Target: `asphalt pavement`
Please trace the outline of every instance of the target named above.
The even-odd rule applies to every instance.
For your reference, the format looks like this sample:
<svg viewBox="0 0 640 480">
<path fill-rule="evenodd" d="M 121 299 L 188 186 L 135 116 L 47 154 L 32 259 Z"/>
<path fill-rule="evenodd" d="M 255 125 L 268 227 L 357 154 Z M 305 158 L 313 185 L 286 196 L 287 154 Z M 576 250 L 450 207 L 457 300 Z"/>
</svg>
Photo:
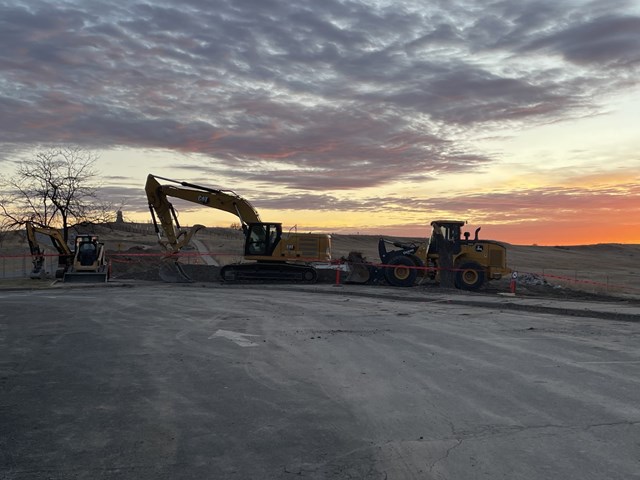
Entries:
<svg viewBox="0 0 640 480">
<path fill-rule="evenodd" d="M 0 291 L 0 478 L 7 480 L 42 479 L 475 479 L 640 479 L 640 307 L 623 302 L 573 303 L 490 296 L 439 294 L 373 287 L 328 285 L 302 288 L 212 285 L 120 285 Z"/>
</svg>

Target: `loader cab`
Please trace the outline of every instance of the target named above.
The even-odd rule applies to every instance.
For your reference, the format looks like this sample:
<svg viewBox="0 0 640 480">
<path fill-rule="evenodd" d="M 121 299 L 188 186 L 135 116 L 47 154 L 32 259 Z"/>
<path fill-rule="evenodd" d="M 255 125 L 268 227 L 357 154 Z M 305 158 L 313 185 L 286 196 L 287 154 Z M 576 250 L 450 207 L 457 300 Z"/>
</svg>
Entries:
<svg viewBox="0 0 640 480">
<path fill-rule="evenodd" d="M 461 221 L 441 220 L 431 222 L 432 228 L 432 233 L 429 248 L 429 253 L 437 253 L 438 245 L 437 237 L 442 238 L 453 245 L 452 253 L 457 254 L 461 251 L 461 230 L 466 222 Z"/>
<path fill-rule="evenodd" d="M 459 241 L 461 237 L 461 229 L 465 222 L 453 221 L 447 222 L 441 221 L 443 222 L 433 222 L 432 225 L 436 224 L 440 227 L 442 234 L 447 241 L 454 242 Z"/>
<path fill-rule="evenodd" d="M 86 267 L 91 266 L 98 260 L 99 254 L 99 245 L 97 236 L 89 235 L 79 235 L 76 239 L 76 260 L 80 266 Z"/>
<path fill-rule="evenodd" d="M 247 225 L 245 243 L 245 256 L 271 256 L 281 239 L 282 233 L 282 227 L 281 223 L 251 223 Z"/>
<path fill-rule="evenodd" d="M 90 242 L 84 242 L 79 244 L 78 251 L 78 259 L 81 265 L 84 266 L 92 265 L 97 258 L 97 249 L 96 245 Z"/>
</svg>

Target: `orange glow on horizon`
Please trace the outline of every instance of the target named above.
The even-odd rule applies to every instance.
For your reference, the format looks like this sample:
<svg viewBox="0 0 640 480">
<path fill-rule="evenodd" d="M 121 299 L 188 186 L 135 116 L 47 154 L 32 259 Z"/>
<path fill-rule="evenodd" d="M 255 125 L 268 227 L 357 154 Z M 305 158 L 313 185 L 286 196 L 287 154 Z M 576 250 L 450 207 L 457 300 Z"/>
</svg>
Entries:
<svg viewBox="0 0 640 480">
<path fill-rule="evenodd" d="M 578 245 L 589 245 L 603 243 L 640 244 L 640 221 L 634 224 L 628 221 L 615 224 L 612 218 L 602 218 L 588 222 L 544 220 L 515 224 L 480 224 L 470 223 L 462 230 L 470 232 L 472 237 L 476 228 L 482 227 L 478 235 L 482 239 L 489 239 L 517 245 L 561 246 Z M 430 233 L 430 220 L 425 220 L 423 224 L 365 225 L 362 216 L 336 215 L 336 212 L 324 212 L 320 215 L 305 216 L 305 223 L 296 223 L 295 219 L 302 215 L 289 212 L 261 212 L 262 220 L 268 222 L 281 222 L 285 230 L 297 227 L 297 231 L 320 233 L 418 238 L 426 238 Z M 239 222 L 234 215 L 204 210 L 205 211 L 183 212 L 179 219 L 183 226 L 199 223 L 212 227 L 228 227 Z M 128 220 L 149 223 L 150 219 L 143 214 L 128 215 Z M 455 219 L 460 217 L 452 215 L 438 217 Z M 334 223 L 337 217 L 344 221 L 339 224 Z"/>
<path fill-rule="evenodd" d="M 510 244 L 519 245 L 528 245 L 553 246 L 586 245 L 610 243 L 627 244 L 640 244 L 640 224 L 613 225 L 609 223 L 579 223 L 565 224 L 542 223 L 538 224 L 500 226 L 496 225 L 483 230 L 490 232 L 492 237 Z"/>
<path fill-rule="evenodd" d="M 633 188 L 625 195 L 594 191 L 591 196 L 585 186 L 578 193 L 552 190 L 529 194 L 460 196 L 449 199 L 443 198 L 442 209 L 426 209 L 418 203 L 412 208 L 397 207 L 389 202 L 375 210 L 370 207 L 352 211 L 317 209 L 284 210 L 258 208 L 262 222 L 281 222 L 285 231 L 294 228 L 302 232 L 349 234 L 415 238 L 426 238 L 430 233 L 430 221 L 440 219 L 457 219 L 470 222 L 464 230 L 473 234 L 477 227 L 481 227 L 480 238 L 496 240 L 515 245 L 559 246 L 564 245 L 589 245 L 603 243 L 640 244 L 640 201 Z M 228 227 L 240 220 L 233 214 L 176 201 L 181 225 L 202 224 L 208 226 Z M 147 214 L 135 214 L 136 221 L 149 221 Z"/>
</svg>

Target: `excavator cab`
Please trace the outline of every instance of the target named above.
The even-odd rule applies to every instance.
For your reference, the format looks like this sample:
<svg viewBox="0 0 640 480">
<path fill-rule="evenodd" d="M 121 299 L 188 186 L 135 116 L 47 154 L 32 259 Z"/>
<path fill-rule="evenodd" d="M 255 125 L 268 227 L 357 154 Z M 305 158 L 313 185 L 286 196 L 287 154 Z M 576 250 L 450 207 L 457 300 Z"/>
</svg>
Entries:
<svg viewBox="0 0 640 480">
<path fill-rule="evenodd" d="M 245 250 L 244 254 L 249 257 L 256 256 L 264 256 L 271 257 L 277 245 L 280 241 L 282 236 L 282 228 L 281 223 L 249 223 L 247 226 L 245 244 Z"/>
</svg>

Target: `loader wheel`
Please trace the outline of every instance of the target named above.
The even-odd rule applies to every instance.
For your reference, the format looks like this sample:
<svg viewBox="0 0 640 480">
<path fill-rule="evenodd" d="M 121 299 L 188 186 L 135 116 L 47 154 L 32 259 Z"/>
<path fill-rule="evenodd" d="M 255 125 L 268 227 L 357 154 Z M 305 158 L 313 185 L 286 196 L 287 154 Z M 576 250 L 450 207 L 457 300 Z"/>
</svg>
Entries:
<svg viewBox="0 0 640 480">
<path fill-rule="evenodd" d="M 484 282 L 485 274 L 483 267 L 475 262 L 467 262 L 458 267 L 458 271 L 456 273 L 455 284 L 457 288 L 465 290 L 476 290 L 480 288 Z"/>
<path fill-rule="evenodd" d="M 412 286 L 414 283 L 417 275 L 417 271 L 414 267 L 417 265 L 408 257 L 400 255 L 401 256 L 396 256 L 388 261 L 388 267 L 385 267 L 385 277 L 388 283 L 393 286 L 404 287 Z"/>
<path fill-rule="evenodd" d="M 413 261 L 414 265 L 419 268 L 416 271 L 417 276 L 423 277 L 426 273 L 426 270 L 424 269 L 425 265 L 421 258 L 414 254 L 411 254 L 407 256 Z"/>
</svg>

